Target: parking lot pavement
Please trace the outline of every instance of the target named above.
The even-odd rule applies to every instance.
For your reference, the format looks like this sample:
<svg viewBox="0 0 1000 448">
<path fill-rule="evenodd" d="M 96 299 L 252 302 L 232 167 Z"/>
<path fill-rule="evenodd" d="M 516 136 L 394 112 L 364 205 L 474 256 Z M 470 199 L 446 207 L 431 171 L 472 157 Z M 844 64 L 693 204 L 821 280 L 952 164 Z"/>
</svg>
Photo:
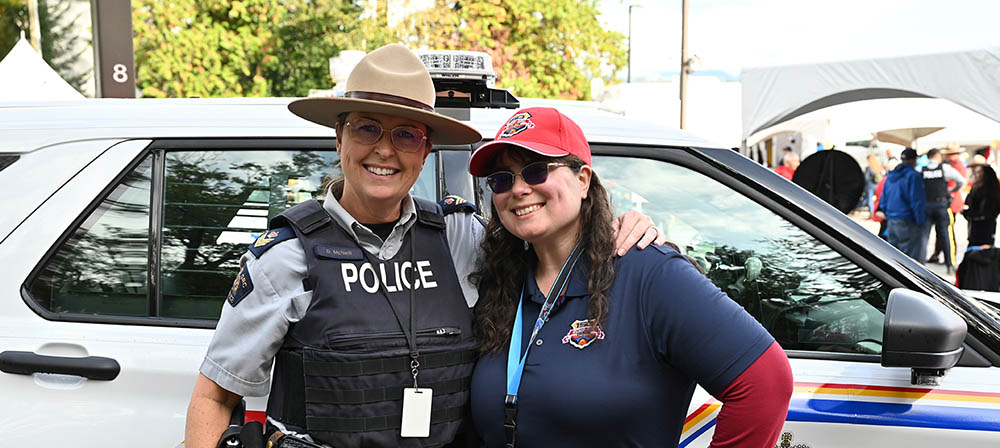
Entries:
<svg viewBox="0 0 1000 448">
<path fill-rule="evenodd" d="M 956 266 L 962 261 L 967 245 L 967 223 L 961 215 L 956 215 L 955 220 L 954 227 L 956 246 Z M 879 223 L 871 220 L 868 211 L 864 209 L 856 209 L 849 214 L 850 218 L 864 227 L 873 233 L 877 233 L 879 228 Z M 926 263 L 926 260 L 917 260 L 924 264 L 930 271 L 950 282 L 954 284 L 956 280 L 954 273 L 948 274 L 944 265 L 939 263 Z M 928 248 L 927 252 L 928 256 L 934 252 L 935 236 L 935 232 L 932 230 L 928 239 Z"/>
</svg>

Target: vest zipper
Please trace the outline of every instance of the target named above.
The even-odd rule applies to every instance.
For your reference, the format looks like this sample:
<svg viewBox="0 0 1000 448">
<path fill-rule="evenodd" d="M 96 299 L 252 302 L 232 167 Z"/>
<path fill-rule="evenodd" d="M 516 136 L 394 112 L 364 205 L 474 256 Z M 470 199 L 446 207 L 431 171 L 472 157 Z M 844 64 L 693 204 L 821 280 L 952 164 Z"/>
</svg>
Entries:
<svg viewBox="0 0 1000 448">
<path fill-rule="evenodd" d="M 384 339 L 399 338 L 405 340 L 403 332 L 399 331 L 371 333 L 346 337 L 335 337 L 328 340 L 328 346 L 332 348 L 346 346 L 355 345 L 362 342 Z M 453 336 L 461 334 L 461 328 L 455 327 L 439 327 L 435 328 L 417 330 L 416 336 Z"/>
</svg>

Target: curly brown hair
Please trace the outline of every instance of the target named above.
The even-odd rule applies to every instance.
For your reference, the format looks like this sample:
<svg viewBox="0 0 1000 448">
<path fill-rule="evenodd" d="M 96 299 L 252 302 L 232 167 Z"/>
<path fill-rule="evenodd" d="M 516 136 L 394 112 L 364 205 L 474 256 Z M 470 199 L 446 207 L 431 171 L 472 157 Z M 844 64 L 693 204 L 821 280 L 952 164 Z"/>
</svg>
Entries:
<svg viewBox="0 0 1000 448">
<path fill-rule="evenodd" d="M 533 250 L 524 250 L 523 241 L 506 230 L 499 220 L 496 208 L 491 204 L 492 215 L 486 226 L 480 254 L 486 254 L 480 258 L 471 277 L 478 284 L 480 292 L 479 300 L 474 310 L 474 333 L 480 343 L 479 350 L 483 352 L 499 352 L 510 339 L 511 330 L 527 269 L 538 261 Z M 580 215 L 582 243 L 588 263 L 581 265 L 589 265 L 589 283 L 588 318 L 599 323 L 607 314 L 609 307 L 608 291 L 615 277 L 613 214 L 608 194 L 595 173 L 591 177 L 587 198 L 582 201 Z M 522 150 L 508 151 L 511 159 L 524 165 L 542 160 L 567 164 L 574 172 L 578 172 L 585 164 L 580 158 L 573 156 L 550 158 Z"/>
</svg>

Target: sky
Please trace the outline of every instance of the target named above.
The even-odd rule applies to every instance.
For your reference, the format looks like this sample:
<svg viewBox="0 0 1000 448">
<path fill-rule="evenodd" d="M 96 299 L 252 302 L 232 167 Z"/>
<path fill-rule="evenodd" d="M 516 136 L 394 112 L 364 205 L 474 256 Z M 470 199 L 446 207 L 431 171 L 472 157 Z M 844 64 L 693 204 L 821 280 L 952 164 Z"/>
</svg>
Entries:
<svg viewBox="0 0 1000 448">
<path fill-rule="evenodd" d="M 737 76 L 742 68 L 934 53 L 994 46 L 1000 48 L 1000 0 L 689 0 L 688 29 L 688 51 L 700 58 L 699 71 L 718 70 Z M 632 80 L 656 80 L 680 68 L 681 0 L 601 0 L 601 19 L 607 28 L 627 34 L 630 4 L 641 5 L 632 9 Z"/>
</svg>

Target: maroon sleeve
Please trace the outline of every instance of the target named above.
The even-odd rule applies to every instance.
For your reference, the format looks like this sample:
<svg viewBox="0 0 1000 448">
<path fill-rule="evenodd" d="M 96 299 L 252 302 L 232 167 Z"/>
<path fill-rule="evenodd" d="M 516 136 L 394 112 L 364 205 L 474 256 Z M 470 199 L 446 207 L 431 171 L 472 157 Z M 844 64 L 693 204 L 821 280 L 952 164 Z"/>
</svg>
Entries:
<svg viewBox="0 0 1000 448">
<path fill-rule="evenodd" d="M 793 377 L 787 357 L 778 343 L 774 342 L 762 355 L 727 386 L 717 399 L 723 403 L 710 448 L 747 447 L 774 447 L 784 423 L 793 387 Z"/>
</svg>

